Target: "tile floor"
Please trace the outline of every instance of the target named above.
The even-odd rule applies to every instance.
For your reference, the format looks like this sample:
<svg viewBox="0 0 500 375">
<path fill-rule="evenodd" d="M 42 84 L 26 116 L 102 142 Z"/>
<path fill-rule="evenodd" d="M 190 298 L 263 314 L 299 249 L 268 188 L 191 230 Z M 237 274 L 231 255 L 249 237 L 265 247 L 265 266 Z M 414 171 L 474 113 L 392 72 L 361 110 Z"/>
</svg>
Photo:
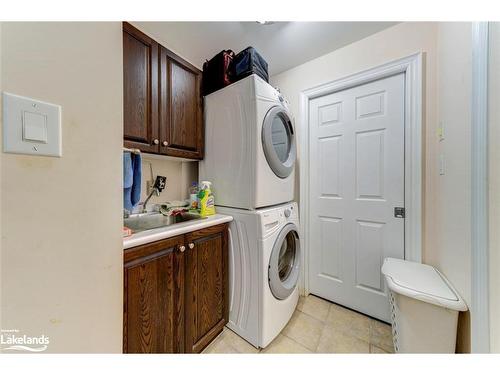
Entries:
<svg viewBox="0 0 500 375">
<path fill-rule="evenodd" d="M 255 348 L 230 330 L 226 328 L 203 352 L 208 354 L 219 353 L 319 353 L 393 353 L 392 335 L 390 325 L 381 322 L 309 294 L 309 297 L 301 297 L 296 310 L 288 324 L 273 342 L 267 348 L 260 350 Z"/>
</svg>

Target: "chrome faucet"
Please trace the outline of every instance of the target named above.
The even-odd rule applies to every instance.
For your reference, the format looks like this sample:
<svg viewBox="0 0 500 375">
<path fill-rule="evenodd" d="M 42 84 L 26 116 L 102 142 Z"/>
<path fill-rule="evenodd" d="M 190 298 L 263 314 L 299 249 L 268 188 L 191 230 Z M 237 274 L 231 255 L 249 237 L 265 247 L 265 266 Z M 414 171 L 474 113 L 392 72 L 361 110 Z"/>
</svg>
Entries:
<svg viewBox="0 0 500 375">
<path fill-rule="evenodd" d="M 155 193 L 158 197 L 162 191 L 166 186 L 166 177 L 162 176 L 157 176 L 155 180 L 155 182 L 151 191 L 145 200 L 142 205 L 142 213 L 148 212 L 146 207 L 148 202 Z"/>
<path fill-rule="evenodd" d="M 143 213 L 147 212 L 147 210 L 146 206 L 148 202 L 152 196 L 153 194 L 157 194 L 155 195 L 158 196 L 160 195 L 160 191 L 158 189 L 154 188 L 153 188 L 149 194 L 148 196 L 143 203 L 142 212 Z"/>
</svg>

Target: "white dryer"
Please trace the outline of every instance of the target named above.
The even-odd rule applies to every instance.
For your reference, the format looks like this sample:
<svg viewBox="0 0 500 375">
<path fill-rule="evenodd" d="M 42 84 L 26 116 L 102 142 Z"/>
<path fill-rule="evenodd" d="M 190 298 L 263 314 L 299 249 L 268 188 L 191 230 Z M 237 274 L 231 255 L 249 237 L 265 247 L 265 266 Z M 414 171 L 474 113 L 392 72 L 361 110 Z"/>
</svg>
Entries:
<svg viewBox="0 0 500 375">
<path fill-rule="evenodd" d="M 293 202 L 286 204 L 254 211 L 222 207 L 218 207 L 218 212 L 230 215 L 234 218 L 229 227 L 229 322 L 226 326 L 255 346 L 264 348 L 277 336 L 289 321 L 297 305 L 299 294 L 297 285 L 300 273 L 300 262 L 299 219 L 297 203 Z"/>
<path fill-rule="evenodd" d="M 293 201 L 294 175 L 296 156 L 296 140 L 292 117 L 287 108 L 286 102 L 278 91 L 255 74 L 243 79 L 205 97 L 205 157 L 200 163 L 199 174 L 201 180 L 210 180 L 213 184 L 217 205 L 236 208 L 253 209 Z"/>
</svg>

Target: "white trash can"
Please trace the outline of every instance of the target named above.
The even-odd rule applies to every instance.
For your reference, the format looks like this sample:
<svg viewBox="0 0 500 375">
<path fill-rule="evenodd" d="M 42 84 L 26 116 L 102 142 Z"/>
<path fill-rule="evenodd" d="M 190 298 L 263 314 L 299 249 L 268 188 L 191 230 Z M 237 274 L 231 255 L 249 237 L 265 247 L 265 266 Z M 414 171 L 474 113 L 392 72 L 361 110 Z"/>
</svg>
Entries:
<svg viewBox="0 0 500 375">
<path fill-rule="evenodd" d="M 432 266 L 393 258 L 386 258 L 382 268 L 390 293 L 389 297 L 391 310 L 393 340 L 396 353 L 455 353 L 457 327 L 459 311 L 467 311 L 467 306 L 459 294 L 442 274 Z"/>
</svg>

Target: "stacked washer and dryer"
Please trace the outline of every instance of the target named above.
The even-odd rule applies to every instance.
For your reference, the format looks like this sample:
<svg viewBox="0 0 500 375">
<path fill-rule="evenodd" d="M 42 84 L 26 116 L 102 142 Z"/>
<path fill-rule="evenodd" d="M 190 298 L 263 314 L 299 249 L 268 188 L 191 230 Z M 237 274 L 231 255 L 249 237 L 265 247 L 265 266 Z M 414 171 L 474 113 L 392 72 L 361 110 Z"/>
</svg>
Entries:
<svg viewBox="0 0 500 375">
<path fill-rule="evenodd" d="M 279 92 L 258 76 L 251 75 L 205 97 L 205 158 L 200 164 L 200 179 L 213 181 L 217 212 L 234 216 L 230 225 L 229 258 L 230 307 L 228 327 L 256 347 L 266 347 L 281 331 L 291 318 L 298 301 L 298 282 L 300 270 L 299 218 L 297 205 L 293 200 L 294 178 L 296 155 L 296 140 L 292 119 L 285 101 Z"/>
</svg>

